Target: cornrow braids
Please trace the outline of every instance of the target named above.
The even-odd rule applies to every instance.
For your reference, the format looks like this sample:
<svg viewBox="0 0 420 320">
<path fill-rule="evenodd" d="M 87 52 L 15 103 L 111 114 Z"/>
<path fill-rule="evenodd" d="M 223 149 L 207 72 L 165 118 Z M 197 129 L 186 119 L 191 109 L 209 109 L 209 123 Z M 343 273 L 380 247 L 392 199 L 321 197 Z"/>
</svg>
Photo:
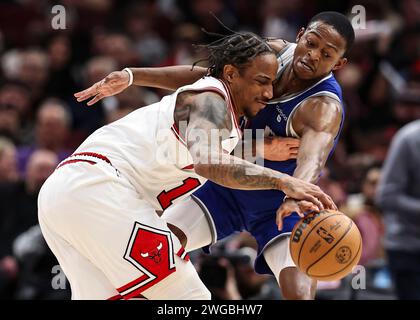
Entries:
<svg viewBox="0 0 420 320">
<path fill-rule="evenodd" d="M 251 32 L 236 32 L 230 35 L 224 36 L 219 39 L 207 45 L 197 45 L 197 47 L 208 50 L 208 57 L 200 60 L 194 63 L 193 67 L 198 63 L 204 61 L 208 61 L 209 65 L 208 71 L 208 75 L 212 76 L 216 78 L 221 78 L 223 71 L 225 65 L 231 64 L 238 68 L 241 73 L 251 61 L 256 57 L 263 54 L 274 54 L 274 50 L 268 45 L 267 40 Z"/>
</svg>

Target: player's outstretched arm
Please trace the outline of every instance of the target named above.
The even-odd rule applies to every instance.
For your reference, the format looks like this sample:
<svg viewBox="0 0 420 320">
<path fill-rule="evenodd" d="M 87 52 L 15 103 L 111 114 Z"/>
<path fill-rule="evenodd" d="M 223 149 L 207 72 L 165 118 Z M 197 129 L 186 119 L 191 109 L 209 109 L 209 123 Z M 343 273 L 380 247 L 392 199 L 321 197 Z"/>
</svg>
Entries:
<svg viewBox="0 0 420 320">
<path fill-rule="evenodd" d="M 297 166 L 293 176 L 308 182 L 315 183 L 318 179 L 321 172 L 325 165 L 326 161 L 334 143 L 334 139 L 338 133 L 340 126 L 342 109 L 340 105 L 336 100 L 326 97 L 311 98 L 304 102 L 297 111 L 294 117 L 293 122 L 295 129 L 301 137 L 300 145 L 297 160 Z M 294 211 L 303 216 L 303 212 L 311 210 L 307 203 L 299 203 L 293 199 L 287 198 L 277 212 L 277 223 L 280 230 L 282 227 L 282 219 Z M 337 210 L 335 204 L 331 209 Z"/>
<path fill-rule="evenodd" d="M 274 189 L 281 190 L 290 197 L 301 200 L 306 200 L 314 204 L 319 208 L 330 207 L 334 204 L 330 197 L 321 191 L 319 187 L 314 185 L 270 169 L 262 167 L 233 156 L 223 151 L 221 141 L 231 130 L 231 122 L 225 100 L 217 94 L 206 92 L 189 96 L 181 101 L 180 109 L 189 108 L 188 116 L 189 120 L 186 133 L 188 148 L 194 160 L 194 166 L 196 173 L 221 185 L 235 189 L 250 190 L 257 190 Z M 175 112 L 176 121 L 184 120 L 177 117 Z M 219 141 L 212 141 L 215 137 Z"/>
<path fill-rule="evenodd" d="M 207 69 L 200 67 L 194 67 L 192 70 L 192 66 L 185 65 L 183 66 L 179 66 L 155 68 L 130 68 L 133 76 L 132 84 L 139 86 L 153 87 L 165 89 L 174 90 L 182 86 L 190 84 L 201 78 L 207 73 Z M 78 102 L 81 102 L 91 98 L 87 105 L 90 106 L 104 98 L 115 95 L 125 90 L 130 84 L 130 75 L 128 71 L 124 70 L 120 71 L 115 71 L 111 73 L 103 79 L 97 82 L 88 88 L 74 94 Z"/>
</svg>

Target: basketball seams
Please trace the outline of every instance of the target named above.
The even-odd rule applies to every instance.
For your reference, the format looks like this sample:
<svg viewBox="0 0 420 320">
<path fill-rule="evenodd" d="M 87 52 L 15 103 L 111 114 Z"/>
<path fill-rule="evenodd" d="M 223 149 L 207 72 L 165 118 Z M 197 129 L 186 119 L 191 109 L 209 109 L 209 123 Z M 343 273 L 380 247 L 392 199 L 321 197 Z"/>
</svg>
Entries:
<svg viewBox="0 0 420 320">
<path fill-rule="evenodd" d="M 335 248 L 348 233 L 351 229 L 353 225 L 353 222 L 350 218 L 350 223 L 346 231 L 337 241 L 331 248 L 315 261 L 309 266 L 306 269 L 305 273 L 309 274 L 309 269 L 322 259 L 324 257 Z M 309 232 L 311 232 L 316 228 L 314 228 Z M 308 233 L 307 237 L 308 237 L 310 233 Z M 302 246 L 303 248 L 303 245 Z"/>
<path fill-rule="evenodd" d="M 301 252 L 308 237 L 311 233 L 320 223 L 329 218 L 337 215 L 341 215 L 341 213 L 337 214 L 333 214 L 326 217 L 325 217 L 312 227 L 312 228 L 308 233 L 302 243 L 300 247 L 299 253 L 298 254 L 297 265 L 300 265 L 300 262 Z M 292 236 L 291 238 L 293 238 Z"/>
<path fill-rule="evenodd" d="M 362 242 L 359 242 L 359 246 L 357 251 L 354 257 L 353 258 L 344 268 L 340 269 L 340 270 L 328 275 L 310 275 L 308 271 L 308 275 L 310 276 L 311 278 L 311 276 L 319 278 L 324 278 L 332 276 L 345 270 L 348 266 L 352 264 L 353 262 L 357 257 L 360 251 L 362 246 Z"/>
</svg>

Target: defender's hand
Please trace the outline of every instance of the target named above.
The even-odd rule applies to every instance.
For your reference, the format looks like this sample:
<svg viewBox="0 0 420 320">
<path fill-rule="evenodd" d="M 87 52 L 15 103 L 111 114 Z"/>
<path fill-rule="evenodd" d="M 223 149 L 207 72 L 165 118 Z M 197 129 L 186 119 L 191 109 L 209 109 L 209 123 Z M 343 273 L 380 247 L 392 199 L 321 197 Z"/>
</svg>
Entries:
<svg viewBox="0 0 420 320">
<path fill-rule="evenodd" d="M 291 159 L 296 159 L 298 152 L 299 148 L 300 140 L 298 139 L 287 137 L 286 138 L 282 137 L 264 137 L 264 153 L 263 157 L 268 160 L 275 161 L 283 161 Z"/>
<path fill-rule="evenodd" d="M 315 185 L 293 177 L 287 175 L 282 178 L 280 184 L 279 189 L 283 191 L 288 197 L 298 200 L 305 200 L 311 202 L 315 205 L 321 210 L 326 209 L 338 210 L 337 206 L 336 206 L 331 197 L 324 193 L 319 187 Z"/>
<path fill-rule="evenodd" d="M 81 102 L 92 97 L 94 97 L 86 105 L 90 106 L 99 101 L 105 97 L 113 96 L 121 92 L 127 88 L 129 83 L 129 75 L 127 71 L 114 71 L 100 81 L 95 83 L 90 87 L 82 91 L 75 93 L 74 95 L 77 99 L 78 102 Z"/>
<path fill-rule="evenodd" d="M 299 201 L 287 197 L 279 208 L 276 213 L 276 222 L 279 232 L 283 227 L 283 219 L 288 216 L 295 212 L 302 218 L 304 217 L 304 213 L 311 211 L 319 212 L 319 208 L 311 202 L 303 200 Z"/>
</svg>

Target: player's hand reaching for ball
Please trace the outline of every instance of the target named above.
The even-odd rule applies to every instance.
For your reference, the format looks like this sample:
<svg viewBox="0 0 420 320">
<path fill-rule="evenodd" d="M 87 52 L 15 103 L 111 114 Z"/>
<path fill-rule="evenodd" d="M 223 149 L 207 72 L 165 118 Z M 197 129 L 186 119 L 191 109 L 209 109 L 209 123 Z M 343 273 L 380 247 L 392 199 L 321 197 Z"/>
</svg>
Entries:
<svg viewBox="0 0 420 320">
<path fill-rule="evenodd" d="M 319 208 L 311 202 L 304 200 L 297 201 L 297 200 L 289 198 L 285 198 L 284 202 L 282 204 L 279 208 L 276 213 L 276 222 L 279 232 L 283 227 L 283 219 L 288 216 L 295 212 L 303 219 L 305 213 L 311 212 L 316 211 L 314 212 L 319 212 Z"/>
<path fill-rule="evenodd" d="M 113 96 L 121 92 L 126 89 L 129 85 L 129 76 L 128 72 L 123 70 L 124 71 L 115 71 L 111 73 L 102 80 L 97 82 L 90 87 L 82 91 L 75 93 L 74 95 L 79 103 L 93 97 L 86 105 L 90 106 L 99 101 L 105 97 Z"/>
<path fill-rule="evenodd" d="M 326 209 L 339 210 L 335 204 L 330 196 L 326 194 L 317 186 L 311 183 L 306 182 L 302 180 L 287 175 L 282 179 L 282 183 L 280 189 L 285 193 L 287 197 L 292 198 L 298 200 L 305 200 L 312 203 L 320 210 Z"/>
</svg>

